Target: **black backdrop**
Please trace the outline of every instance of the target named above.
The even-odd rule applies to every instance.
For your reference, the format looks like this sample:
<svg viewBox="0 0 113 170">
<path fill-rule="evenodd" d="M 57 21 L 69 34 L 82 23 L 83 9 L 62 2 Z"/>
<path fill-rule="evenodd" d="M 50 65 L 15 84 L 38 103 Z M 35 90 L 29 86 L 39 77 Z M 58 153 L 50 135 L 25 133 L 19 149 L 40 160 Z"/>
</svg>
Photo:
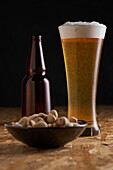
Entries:
<svg viewBox="0 0 113 170">
<path fill-rule="evenodd" d="M 21 81 L 25 74 L 25 70 L 27 58 L 29 50 L 29 46 L 31 41 L 31 35 L 38 33 L 43 36 L 43 48 L 48 70 L 48 75 L 52 81 L 54 93 L 54 99 L 55 105 L 67 105 L 67 94 L 66 85 L 65 70 L 61 45 L 59 33 L 57 27 L 67 21 L 97 21 L 103 23 L 107 25 L 107 30 L 106 37 L 104 43 L 101 61 L 100 66 L 99 78 L 98 83 L 97 104 L 113 104 L 113 49 L 113 9 L 112 1 L 103 1 L 85 1 L 81 0 L 59 1 L 30 0 L 22 1 L 17 0 L 13 1 L 0 3 L 0 106 L 20 106 L 21 102 Z"/>
</svg>

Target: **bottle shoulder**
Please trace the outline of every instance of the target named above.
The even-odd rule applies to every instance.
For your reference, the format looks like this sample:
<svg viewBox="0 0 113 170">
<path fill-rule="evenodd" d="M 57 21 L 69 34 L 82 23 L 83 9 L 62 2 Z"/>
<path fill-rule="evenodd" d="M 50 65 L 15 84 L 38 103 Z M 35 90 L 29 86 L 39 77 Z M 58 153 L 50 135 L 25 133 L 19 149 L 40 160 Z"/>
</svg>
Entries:
<svg viewBox="0 0 113 170">
<path fill-rule="evenodd" d="M 45 74 L 46 75 L 40 75 L 36 74 L 34 75 L 30 76 L 32 75 L 25 75 L 25 76 L 22 81 L 23 83 L 27 83 L 28 81 L 31 82 L 39 82 L 43 81 L 41 82 L 48 81 L 49 82 L 50 81 L 49 77 Z"/>
</svg>

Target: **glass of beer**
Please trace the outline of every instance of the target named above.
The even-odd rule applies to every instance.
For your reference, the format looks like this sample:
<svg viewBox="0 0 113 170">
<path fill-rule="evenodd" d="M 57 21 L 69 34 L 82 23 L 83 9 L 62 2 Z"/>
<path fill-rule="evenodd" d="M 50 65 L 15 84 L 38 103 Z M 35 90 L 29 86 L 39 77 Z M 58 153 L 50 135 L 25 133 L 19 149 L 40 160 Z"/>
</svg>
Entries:
<svg viewBox="0 0 113 170">
<path fill-rule="evenodd" d="M 97 22 L 66 22 L 65 24 L 58 27 L 61 39 L 64 57 L 67 81 L 68 99 L 68 117 L 73 116 L 80 120 L 84 120 L 88 122 L 88 126 L 83 135 L 86 136 L 93 136 L 99 134 L 100 132 L 96 117 L 97 116 L 96 111 L 96 98 L 97 84 L 100 60 L 102 48 L 106 30 L 106 26 Z"/>
</svg>

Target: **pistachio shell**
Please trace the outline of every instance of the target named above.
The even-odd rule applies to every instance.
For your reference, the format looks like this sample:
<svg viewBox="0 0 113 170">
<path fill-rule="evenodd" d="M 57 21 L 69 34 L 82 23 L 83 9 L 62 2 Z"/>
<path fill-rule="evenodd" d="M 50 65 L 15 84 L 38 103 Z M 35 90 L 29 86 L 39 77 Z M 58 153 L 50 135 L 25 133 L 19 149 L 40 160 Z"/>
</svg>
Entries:
<svg viewBox="0 0 113 170">
<path fill-rule="evenodd" d="M 78 122 L 78 119 L 74 117 L 70 117 L 69 120 L 71 122 Z"/>
<path fill-rule="evenodd" d="M 47 120 L 46 118 L 47 123 L 54 123 L 56 121 L 56 117 L 50 113 L 49 115 L 48 113 Z"/>
<path fill-rule="evenodd" d="M 56 117 L 57 119 L 58 117 L 58 112 L 55 110 L 51 110 L 51 112 L 50 113 Z"/>
<path fill-rule="evenodd" d="M 27 127 L 32 127 L 36 125 L 34 124 L 36 124 L 34 120 L 28 120 L 27 123 Z"/>
<path fill-rule="evenodd" d="M 48 127 L 47 123 L 43 121 L 40 121 L 36 123 L 34 127 L 40 127 L 38 128 L 44 127 Z"/>
<path fill-rule="evenodd" d="M 19 121 L 18 123 L 22 125 L 23 127 L 27 127 L 27 125 L 28 117 L 22 117 Z"/>
<path fill-rule="evenodd" d="M 43 113 L 39 113 L 38 116 L 39 117 L 43 118 L 45 120 L 47 118 L 47 114 Z"/>
<path fill-rule="evenodd" d="M 46 121 L 41 117 L 37 117 L 33 120 L 37 123 L 39 121 Z"/>
<path fill-rule="evenodd" d="M 68 119 L 65 117 L 62 117 L 58 118 L 56 122 L 58 126 L 66 126 L 70 123 Z"/>
<path fill-rule="evenodd" d="M 74 127 L 75 126 L 78 126 L 80 124 L 76 123 L 72 123 Z"/>
<path fill-rule="evenodd" d="M 38 114 L 34 114 L 27 119 L 32 120 L 33 120 L 37 118 L 38 116 Z"/>
</svg>

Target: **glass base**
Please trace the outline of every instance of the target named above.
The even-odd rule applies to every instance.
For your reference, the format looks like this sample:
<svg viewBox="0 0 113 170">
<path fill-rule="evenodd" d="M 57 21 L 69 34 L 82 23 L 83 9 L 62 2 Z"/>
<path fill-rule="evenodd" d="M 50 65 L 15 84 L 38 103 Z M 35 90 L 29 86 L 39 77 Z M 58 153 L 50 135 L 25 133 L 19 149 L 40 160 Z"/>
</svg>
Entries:
<svg viewBox="0 0 113 170">
<path fill-rule="evenodd" d="M 98 126 L 96 127 L 89 125 L 88 126 L 85 130 L 85 131 L 80 135 L 85 137 L 86 136 L 95 136 L 100 134 L 100 128 Z"/>
</svg>

